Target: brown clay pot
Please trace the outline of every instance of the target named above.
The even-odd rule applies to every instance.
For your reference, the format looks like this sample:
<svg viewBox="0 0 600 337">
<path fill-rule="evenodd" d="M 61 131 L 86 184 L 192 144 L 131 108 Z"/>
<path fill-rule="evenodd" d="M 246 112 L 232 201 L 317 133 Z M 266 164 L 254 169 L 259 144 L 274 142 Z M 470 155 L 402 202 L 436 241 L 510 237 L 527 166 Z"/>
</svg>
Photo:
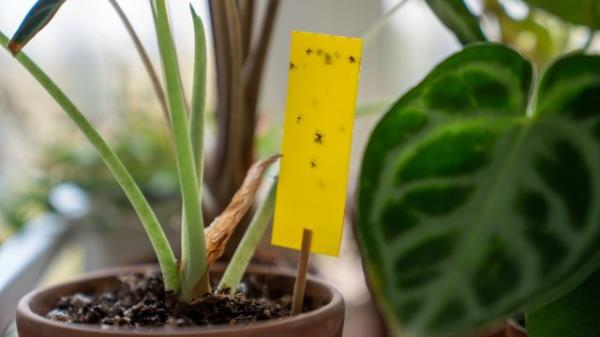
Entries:
<svg viewBox="0 0 600 337">
<path fill-rule="evenodd" d="M 117 277 L 126 273 L 143 272 L 154 266 L 138 266 L 117 268 L 93 274 L 74 281 L 45 289 L 32 292 L 24 297 L 20 302 L 17 311 L 17 329 L 20 337 L 146 337 L 164 337 L 168 336 L 191 337 L 246 337 L 255 336 L 276 337 L 280 336 L 293 337 L 341 337 L 344 323 L 344 301 L 339 292 L 331 286 L 313 278 L 309 278 L 305 295 L 316 303 L 327 303 L 317 309 L 287 318 L 238 326 L 219 326 L 188 328 L 123 328 L 119 327 L 104 329 L 99 326 L 55 322 L 44 317 L 54 304 L 55 305 L 60 297 L 74 294 L 78 292 L 92 293 L 114 288 L 118 285 Z M 294 272 L 262 267 L 250 267 L 248 272 L 264 279 L 272 290 L 291 292 L 293 288 Z M 212 276 L 217 277 L 222 273 L 223 267 L 215 266 L 211 271 Z"/>
</svg>

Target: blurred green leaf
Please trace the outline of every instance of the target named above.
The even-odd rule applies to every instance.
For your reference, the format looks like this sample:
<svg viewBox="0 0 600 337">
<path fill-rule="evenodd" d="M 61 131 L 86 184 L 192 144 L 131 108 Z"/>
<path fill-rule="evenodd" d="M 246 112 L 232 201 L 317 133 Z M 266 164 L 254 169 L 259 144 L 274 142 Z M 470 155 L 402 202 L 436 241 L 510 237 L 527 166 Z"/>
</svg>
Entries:
<svg viewBox="0 0 600 337">
<path fill-rule="evenodd" d="M 578 337 L 596 337 L 600 331 L 600 318 L 599 320 L 600 306 L 600 269 L 593 274 L 583 284 L 565 296 L 542 308 L 526 315 L 526 324 L 529 337 L 555 337 L 559 336 Z"/>
<path fill-rule="evenodd" d="M 600 28 L 600 0 L 523 0 L 531 6 L 540 8 L 561 18 L 564 20 L 575 24 L 587 26 L 594 29 Z"/>
<path fill-rule="evenodd" d="M 479 20 L 469 9 L 463 1 L 464 0 L 426 0 L 426 2 L 432 10 L 446 27 L 448 27 L 456 36 L 460 42 L 464 45 L 475 42 L 487 40 L 480 27 Z"/>
<path fill-rule="evenodd" d="M 485 0 L 483 3 L 483 13 L 490 22 L 497 22 L 500 30 L 500 38 L 502 42 L 518 50 L 529 58 L 537 65 L 538 69 L 542 69 L 556 57 L 564 52 L 567 46 L 572 25 L 555 16 L 545 11 L 538 8 L 530 8 L 526 16 L 522 17 L 515 17 L 509 14 L 504 2 L 497 0 Z"/>
<path fill-rule="evenodd" d="M 515 47 L 526 55 L 535 62 L 540 70 L 563 52 L 566 47 L 568 40 L 569 27 L 561 21 L 543 11 L 535 9 L 531 9 L 527 17 L 521 20 L 516 20 L 507 15 L 498 16 L 503 41 Z"/>
<path fill-rule="evenodd" d="M 600 264 L 600 205 L 596 202 L 600 196 L 600 116 L 596 108 L 600 102 L 600 57 L 581 54 L 568 55 L 548 68 L 539 83 L 537 98 L 531 98 L 532 66 L 520 54 L 502 45 L 477 44 L 468 47 L 441 63 L 417 86 L 398 100 L 378 124 L 370 138 L 363 160 L 359 191 L 359 237 L 372 287 L 393 327 L 398 327 L 408 336 L 432 336 L 458 333 L 502 320 L 519 308 L 540 306 L 570 291 L 585 280 Z"/>
<path fill-rule="evenodd" d="M 58 11 L 60 7 L 64 4 L 65 0 L 38 0 L 28 13 L 11 40 L 8 47 L 14 56 L 40 31 L 47 25 Z"/>
<path fill-rule="evenodd" d="M 16 231 L 21 229 L 31 220 L 42 213 L 53 210 L 48 200 L 48 195 L 51 188 L 51 183 L 49 179 L 45 177 L 34 177 L 23 181 L 19 181 L 18 185 L 12 186 L 8 190 L 0 202 L 0 222 L 4 221 L 6 225 Z"/>
</svg>

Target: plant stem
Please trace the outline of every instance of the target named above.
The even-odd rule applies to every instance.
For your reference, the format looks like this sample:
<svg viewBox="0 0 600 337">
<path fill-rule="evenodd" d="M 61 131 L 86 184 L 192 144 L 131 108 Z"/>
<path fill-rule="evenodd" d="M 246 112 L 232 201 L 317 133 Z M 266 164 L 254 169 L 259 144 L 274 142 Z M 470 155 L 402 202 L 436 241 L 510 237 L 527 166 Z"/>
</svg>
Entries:
<svg viewBox="0 0 600 337">
<path fill-rule="evenodd" d="M 266 62 L 266 58 L 275 24 L 277 14 L 280 4 L 280 0 L 270 0 L 267 5 L 265 16 L 256 47 L 249 55 L 244 70 L 245 74 L 245 86 L 247 93 L 246 99 L 249 112 L 247 115 L 248 131 L 245 136 L 244 144 L 253 141 L 256 125 L 256 114 L 260 92 L 264 66 Z M 253 162 L 250 156 L 246 161 Z M 249 147 L 249 152 L 252 153 L 253 148 Z"/>
<path fill-rule="evenodd" d="M 267 227 L 271 220 L 273 215 L 275 203 L 276 191 L 277 184 L 275 180 L 270 187 L 267 196 L 254 215 L 251 222 L 237 248 L 218 286 L 219 290 L 229 289 L 231 294 L 235 293 L 239 285 L 254 252 L 265 232 Z"/>
<path fill-rule="evenodd" d="M 249 54 L 251 44 L 253 28 L 255 9 L 255 0 L 242 0 L 240 3 L 241 20 L 242 32 L 243 52 L 244 62 Z"/>
<path fill-rule="evenodd" d="M 246 94 L 243 83 L 243 58 L 242 37 L 239 12 L 236 0 L 224 0 L 225 12 L 228 27 L 231 63 L 230 65 L 231 77 L 230 116 L 230 130 L 234 139 L 242 139 L 248 125 L 244 120 L 246 114 Z M 234 141 L 229 144 L 227 164 L 231 167 L 234 173 L 233 180 L 234 191 L 241 185 L 244 179 L 247 168 L 250 166 L 252 161 L 248 162 L 243 160 L 247 143 Z M 250 149 L 253 148 L 253 138 L 250 142 Z M 252 150 L 250 150 L 250 154 L 252 157 Z"/>
<path fill-rule="evenodd" d="M 364 41 L 365 46 L 369 44 L 372 40 L 379 32 L 390 20 L 398 11 L 402 7 L 409 1 L 407 0 L 399 0 L 397 4 L 395 5 L 383 15 L 377 19 L 370 25 L 362 36 Z"/>
<path fill-rule="evenodd" d="M 231 58 L 229 50 L 230 45 L 229 38 L 227 18 L 225 10 L 225 3 L 221 0 L 208 0 L 210 9 L 210 15 L 211 21 L 216 69 L 217 91 L 217 105 L 215 114 L 217 125 L 217 139 L 213 157 L 210 163 L 209 177 L 209 182 L 217 202 L 217 213 L 224 209 L 226 205 L 225 196 L 228 187 L 234 185 L 231 171 L 227 166 L 226 154 L 228 154 L 229 143 L 236 139 L 236 135 L 232 134 L 229 123 L 231 112 L 230 108 L 231 86 Z M 231 197 L 232 193 L 227 197 Z"/>
<path fill-rule="evenodd" d="M 116 0 L 109 0 L 122 22 L 131 38 L 149 76 L 162 111 L 167 123 L 170 127 L 169 112 L 164 92 L 157 73 L 153 66 L 148 54 L 131 23 L 122 9 Z"/>
<path fill-rule="evenodd" d="M 179 273 L 175 256 L 155 214 L 132 177 L 123 164 L 101 136 L 74 104 L 43 70 L 38 66 L 24 53 L 19 53 L 16 58 L 30 73 L 61 107 L 70 118 L 78 127 L 94 147 L 125 193 L 138 215 L 148 235 L 157 256 L 163 274 L 165 289 L 176 292 L 179 288 Z M 0 31 L 0 44 L 6 49 L 10 40 Z"/>
<path fill-rule="evenodd" d="M 169 105 L 171 121 L 175 143 L 178 173 L 183 203 L 182 238 L 181 280 L 182 279 L 180 299 L 186 302 L 209 291 L 208 282 L 199 283 L 205 276 L 207 269 L 204 235 L 204 229 L 199 192 L 199 186 L 186 113 L 186 105 L 180 78 L 175 46 L 171 33 L 165 0 L 153 0 L 153 10 L 155 14 L 155 24 L 160 53 L 162 61 L 163 76 L 167 93 L 167 101 Z"/>
</svg>

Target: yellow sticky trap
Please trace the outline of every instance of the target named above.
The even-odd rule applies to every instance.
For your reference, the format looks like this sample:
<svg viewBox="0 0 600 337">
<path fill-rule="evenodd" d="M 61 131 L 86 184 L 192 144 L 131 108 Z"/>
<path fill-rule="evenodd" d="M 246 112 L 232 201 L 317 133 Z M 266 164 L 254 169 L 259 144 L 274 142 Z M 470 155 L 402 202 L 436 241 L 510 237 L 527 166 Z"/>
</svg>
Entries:
<svg viewBox="0 0 600 337">
<path fill-rule="evenodd" d="M 345 204 L 351 144 L 360 67 L 362 39 L 302 32 L 291 32 L 291 54 L 289 68 L 287 102 L 285 115 L 281 165 L 276 200 L 272 240 L 272 244 L 300 250 L 304 227 L 313 231 L 312 252 L 335 256 L 339 255 Z"/>
</svg>

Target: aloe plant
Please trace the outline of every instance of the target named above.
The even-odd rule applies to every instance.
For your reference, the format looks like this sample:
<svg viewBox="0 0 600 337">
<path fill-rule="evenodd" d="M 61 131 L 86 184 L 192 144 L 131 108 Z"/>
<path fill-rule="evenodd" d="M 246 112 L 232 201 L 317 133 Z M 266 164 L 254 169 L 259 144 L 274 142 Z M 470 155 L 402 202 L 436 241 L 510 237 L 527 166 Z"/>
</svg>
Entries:
<svg viewBox="0 0 600 337">
<path fill-rule="evenodd" d="M 127 169 L 102 137 L 62 90 L 25 54 L 20 52 L 27 42 L 48 23 L 65 1 L 39 0 L 31 10 L 11 41 L 0 31 L 0 45 L 12 52 L 16 58 L 57 102 L 92 144 L 123 190 L 136 211 L 155 250 L 161 269 L 166 290 L 177 293 L 182 301 L 188 302 L 210 291 L 207 268 L 223 253 L 224 247 L 236 226 L 250 207 L 259 182 L 266 169 L 278 157 L 273 157 L 252 166 L 241 187 L 223 213 L 205 231 L 201 203 L 202 195 L 203 159 L 204 117 L 206 88 L 206 51 L 203 25 L 199 16 L 191 9 L 195 30 L 196 50 L 192 104 L 189 112 L 180 77 L 177 55 L 171 32 L 166 0 L 151 0 L 151 5 L 162 66 L 165 103 L 162 108 L 168 111 L 175 151 L 182 203 L 182 257 L 178 261 L 163 232 L 156 215 Z M 116 1 L 110 1 L 127 27 L 153 80 L 157 78 L 144 50 Z M 160 99 L 163 88 L 155 83 L 154 87 Z"/>
<path fill-rule="evenodd" d="M 207 213 L 214 215 L 224 209 L 244 178 L 245 173 L 256 159 L 254 152 L 258 105 L 265 63 L 281 0 L 268 0 L 263 13 L 258 13 L 255 0 L 208 0 L 214 41 L 218 100 L 215 114 L 218 126 L 214 157 L 208 164 L 206 185 L 211 189 L 216 206 Z M 65 0 L 38 0 L 23 23 L 22 28 L 13 37 L 10 48 L 14 53 L 19 51 L 30 39 L 46 25 L 66 2 Z M 146 52 L 129 21 L 115 0 L 108 0 L 116 10 L 132 38 L 136 48 L 152 81 L 153 87 L 165 116 L 169 119 L 165 95 Z"/>
<path fill-rule="evenodd" d="M 398 100 L 377 125 L 370 138 L 363 160 L 359 192 L 359 237 L 371 286 L 395 332 L 409 336 L 426 336 L 459 333 L 502 320 L 518 309 L 534 310 L 565 294 L 584 281 L 600 264 L 600 252 L 597 248 L 600 237 L 600 155 L 600 116 L 595 112 L 600 94 L 600 57 L 574 53 L 561 58 L 545 70 L 538 83 L 534 83 L 531 64 L 518 53 L 504 46 L 491 44 L 473 44 L 445 60 L 414 88 Z"/>
</svg>

